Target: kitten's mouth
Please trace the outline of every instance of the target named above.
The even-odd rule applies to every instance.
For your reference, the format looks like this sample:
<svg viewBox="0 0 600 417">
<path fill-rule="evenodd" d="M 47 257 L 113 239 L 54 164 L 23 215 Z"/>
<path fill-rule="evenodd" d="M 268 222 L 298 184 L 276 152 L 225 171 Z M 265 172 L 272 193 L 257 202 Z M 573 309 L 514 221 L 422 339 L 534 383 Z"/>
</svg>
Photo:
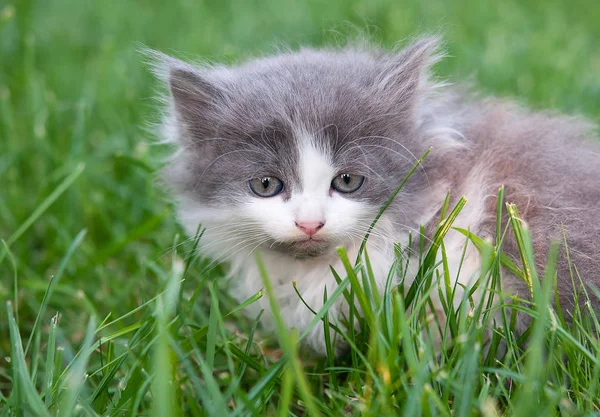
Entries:
<svg viewBox="0 0 600 417">
<path fill-rule="evenodd" d="M 327 252 L 331 246 L 329 242 L 323 239 L 310 237 L 306 239 L 284 242 L 273 242 L 269 244 L 269 248 L 292 256 L 296 258 L 308 258 L 320 256 Z"/>
</svg>

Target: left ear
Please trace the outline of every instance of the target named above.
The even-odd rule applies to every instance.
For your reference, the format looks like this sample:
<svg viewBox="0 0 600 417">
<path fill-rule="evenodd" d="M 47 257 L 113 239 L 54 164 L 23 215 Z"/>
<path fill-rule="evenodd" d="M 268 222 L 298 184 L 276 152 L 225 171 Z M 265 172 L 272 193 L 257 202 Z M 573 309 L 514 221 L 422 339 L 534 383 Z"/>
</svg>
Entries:
<svg viewBox="0 0 600 417">
<path fill-rule="evenodd" d="M 424 145 L 433 146 L 438 150 L 443 151 L 460 148 L 466 145 L 463 135 L 453 126 L 448 124 L 451 118 L 445 117 L 452 105 L 448 100 L 441 95 L 436 94 L 437 89 L 445 84 L 433 82 L 430 78 L 430 68 L 444 56 L 440 49 L 440 37 L 426 37 L 418 40 L 396 54 L 388 57 L 378 85 L 382 102 L 387 104 L 389 113 L 396 115 L 397 128 L 405 130 L 419 129 Z"/>
<path fill-rule="evenodd" d="M 386 95 L 387 99 L 393 101 L 393 106 L 403 113 L 413 113 L 415 107 L 418 103 L 420 97 L 428 87 L 429 68 L 443 56 L 438 51 L 441 40 L 437 37 L 425 37 L 416 41 L 396 54 L 389 57 L 385 63 L 378 85 L 380 92 Z"/>
</svg>

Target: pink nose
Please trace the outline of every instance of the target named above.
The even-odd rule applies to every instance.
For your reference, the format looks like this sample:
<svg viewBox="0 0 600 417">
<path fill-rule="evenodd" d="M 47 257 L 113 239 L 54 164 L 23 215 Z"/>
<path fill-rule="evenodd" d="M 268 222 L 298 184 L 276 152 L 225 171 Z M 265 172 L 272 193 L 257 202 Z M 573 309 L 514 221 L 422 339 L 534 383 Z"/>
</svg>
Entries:
<svg viewBox="0 0 600 417">
<path fill-rule="evenodd" d="M 296 226 L 306 234 L 309 236 L 312 236 L 317 233 L 317 231 L 323 227 L 325 223 L 323 222 L 295 222 Z"/>
</svg>

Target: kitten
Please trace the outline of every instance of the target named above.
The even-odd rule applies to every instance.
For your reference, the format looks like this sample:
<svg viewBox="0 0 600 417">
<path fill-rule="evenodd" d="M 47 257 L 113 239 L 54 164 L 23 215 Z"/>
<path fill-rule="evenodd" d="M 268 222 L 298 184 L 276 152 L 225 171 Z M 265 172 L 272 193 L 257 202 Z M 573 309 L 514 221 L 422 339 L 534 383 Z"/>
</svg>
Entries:
<svg viewBox="0 0 600 417">
<path fill-rule="evenodd" d="M 200 242 L 202 253 L 230 264 L 231 294 L 241 302 L 256 293 L 263 285 L 252 253 L 260 249 L 286 324 L 302 332 L 314 317 L 294 292 L 293 281 L 307 304 L 317 311 L 322 306 L 325 287 L 330 295 L 337 285 L 329 267 L 344 271 L 335 249 L 343 245 L 354 260 L 363 237 L 375 215 L 413 165 L 430 146 L 432 151 L 380 219 L 366 245 L 381 292 L 395 257 L 393 243 L 408 246 L 409 233 L 418 234 L 420 225 L 431 231 L 439 219 L 439 211 L 450 188 L 454 197 L 467 196 L 468 202 L 453 226 L 466 228 L 483 238 L 495 238 L 497 190 L 504 184 L 506 201 L 516 203 L 522 217 L 530 227 L 540 269 L 552 241 L 561 241 L 563 225 L 568 237 L 571 259 L 585 283 L 600 287 L 600 147 L 592 142 L 594 126 L 579 118 L 544 112 L 533 113 L 512 103 L 495 99 L 477 99 L 460 89 L 433 82 L 428 72 L 439 57 L 437 38 L 422 38 L 396 54 L 372 48 L 306 49 L 248 61 L 238 66 L 193 66 L 160 54 L 159 74 L 170 88 L 161 131 L 162 138 L 178 148 L 167 169 L 167 180 L 178 198 L 178 217 L 190 235 L 195 235 L 200 223 L 206 230 Z M 470 243 L 459 273 L 465 237 L 452 229 L 444 240 L 452 277 L 467 287 L 480 268 L 480 253 Z M 558 293 L 564 309 L 572 305 L 572 286 L 567 259 L 562 253 L 558 265 Z M 504 271 L 503 288 L 526 299 L 528 290 L 524 282 Z M 325 353 L 323 328 L 316 326 L 305 340 L 316 352 Z M 507 236 L 503 250 L 515 260 L 519 260 L 513 236 Z M 265 297 L 248 310 L 252 316 L 261 308 L 270 310 Z M 340 300 L 328 314 L 340 316 L 348 307 Z M 272 326 L 270 314 L 264 314 L 264 326 Z"/>
</svg>

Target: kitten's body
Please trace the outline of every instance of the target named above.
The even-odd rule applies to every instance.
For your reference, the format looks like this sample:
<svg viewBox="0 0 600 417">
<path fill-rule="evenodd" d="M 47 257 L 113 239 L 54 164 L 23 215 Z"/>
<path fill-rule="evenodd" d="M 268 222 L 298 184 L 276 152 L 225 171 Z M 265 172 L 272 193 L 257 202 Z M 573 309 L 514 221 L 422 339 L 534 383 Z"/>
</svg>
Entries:
<svg viewBox="0 0 600 417">
<path fill-rule="evenodd" d="M 357 49 L 318 51 L 310 49 L 252 61 L 240 67 L 200 69 L 163 57 L 163 74 L 168 81 L 172 96 L 163 126 L 163 138 L 180 146 L 169 168 L 168 178 L 179 196 L 179 217 L 190 235 L 195 233 L 200 222 L 207 229 L 201 241 L 202 253 L 231 264 L 231 292 L 240 302 L 260 290 L 262 284 L 252 252 L 260 248 L 287 325 L 303 330 L 314 316 L 298 298 L 291 283 L 295 282 L 305 301 L 317 311 L 322 304 L 324 288 L 330 295 L 337 286 L 328 266 L 344 271 L 334 249 L 342 244 L 354 260 L 362 237 L 378 210 L 420 156 L 429 146 L 434 149 L 379 221 L 367 246 L 380 291 L 384 288 L 394 258 L 393 243 L 407 246 L 409 233 L 416 235 L 421 224 L 430 231 L 439 219 L 438 212 L 449 188 L 455 198 L 465 195 L 469 202 L 454 224 L 487 239 L 495 237 L 496 191 L 505 184 L 507 202 L 515 202 L 531 230 L 541 266 L 550 241 L 562 239 L 562 226 L 566 230 L 572 258 L 586 284 L 600 285 L 600 226 L 596 219 L 600 213 L 600 156 L 598 146 L 582 141 L 593 137 L 592 126 L 575 118 L 527 111 L 512 104 L 495 100 L 476 100 L 451 88 L 441 89 L 426 78 L 432 59 L 436 41 L 425 39 L 397 54 Z M 452 229 L 445 240 L 452 276 L 467 286 L 479 268 L 479 253 L 470 244 L 459 272 L 465 237 Z M 248 181 L 257 178 L 279 178 L 284 185 L 281 193 L 267 198 L 254 195 Z M 571 296 L 571 281 L 565 256 L 560 257 L 558 290 L 565 303 Z M 341 174 L 351 174 L 353 178 L 365 177 L 356 192 L 337 192 L 332 180 Z M 519 279 L 505 274 L 504 287 L 526 298 L 527 291 Z M 323 352 L 323 330 L 316 326 L 307 341 L 315 350 Z M 503 248 L 516 259 L 516 249 L 510 235 Z M 346 308 L 341 301 L 330 312 L 333 316 Z M 319 223 L 308 236 L 302 225 Z M 268 308 L 266 299 L 253 308 Z"/>
</svg>

